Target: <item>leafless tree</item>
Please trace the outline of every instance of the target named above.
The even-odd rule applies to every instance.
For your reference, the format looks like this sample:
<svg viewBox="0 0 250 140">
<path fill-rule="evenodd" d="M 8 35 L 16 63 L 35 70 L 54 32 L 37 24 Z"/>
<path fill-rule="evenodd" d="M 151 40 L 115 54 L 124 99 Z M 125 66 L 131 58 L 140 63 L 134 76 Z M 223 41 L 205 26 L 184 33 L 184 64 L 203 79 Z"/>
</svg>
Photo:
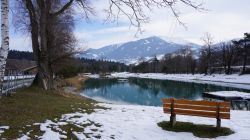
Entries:
<svg viewBox="0 0 250 140">
<path fill-rule="evenodd" d="M 32 45 L 34 55 L 37 62 L 38 68 L 38 77 L 40 85 L 42 85 L 44 89 L 53 89 L 53 76 L 52 69 L 50 66 L 50 59 L 49 50 L 51 47 L 49 32 L 52 26 L 52 21 L 56 18 L 61 16 L 70 9 L 74 6 L 80 6 L 83 11 L 83 14 L 86 19 L 89 19 L 89 16 L 94 13 L 94 9 L 91 5 L 90 0 L 28 0 L 17 0 L 24 5 L 24 15 L 28 16 L 28 21 L 29 29 L 31 33 Z M 149 16 L 145 13 L 145 9 L 151 10 L 155 7 L 162 8 L 170 8 L 173 14 L 179 22 L 180 24 L 184 25 L 179 18 L 179 12 L 175 8 L 176 4 L 182 3 L 197 10 L 202 10 L 202 4 L 193 2 L 192 0 L 181 0 L 179 1 L 173 0 L 114 0 L 108 0 L 109 4 L 109 8 L 105 10 L 108 13 L 107 20 L 117 20 L 121 15 L 125 15 L 130 22 L 131 26 L 137 26 L 139 33 L 141 30 L 141 24 L 149 21 Z"/>
<path fill-rule="evenodd" d="M 235 47 L 231 42 L 229 45 L 228 43 L 225 47 L 225 55 L 224 53 L 225 57 L 225 61 L 227 66 L 225 74 L 226 73 L 227 74 L 231 74 L 231 67 L 234 57 L 235 53 L 234 55 L 235 51 Z"/>
<path fill-rule="evenodd" d="M 129 21 L 131 26 L 134 26 L 138 28 L 137 32 L 142 32 L 142 28 L 141 27 L 143 23 L 145 23 L 149 22 L 150 18 L 145 12 L 147 10 L 151 11 L 155 8 L 169 8 L 176 19 L 177 19 L 178 23 L 185 27 L 186 27 L 184 23 L 180 20 L 179 16 L 180 14 L 179 10 L 176 9 L 176 5 L 181 3 L 193 8 L 199 11 L 204 11 L 203 5 L 202 1 L 201 3 L 197 3 L 192 0 L 179 0 L 181 1 L 173 0 L 109 0 L 109 8 L 104 10 L 108 13 L 107 20 L 113 21 L 117 21 L 119 19 L 120 15 L 124 15 Z"/>
<path fill-rule="evenodd" d="M 226 43 L 224 42 L 220 44 L 220 47 L 222 52 L 221 56 L 222 54 L 222 65 L 224 69 L 225 72 L 226 70 Z"/>
<path fill-rule="evenodd" d="M 202 40 L 204 43 L 203 47 L 201 51 L 201 54 L 205 56 L 202 56 L 204 60 L 205 66 L 205 74 L 209 74 L 207 73 L 211 74 L 211 61 L 212 51 L 213 39 L 210 33 L 206 32 L 202 38 Z"/>
</svg>

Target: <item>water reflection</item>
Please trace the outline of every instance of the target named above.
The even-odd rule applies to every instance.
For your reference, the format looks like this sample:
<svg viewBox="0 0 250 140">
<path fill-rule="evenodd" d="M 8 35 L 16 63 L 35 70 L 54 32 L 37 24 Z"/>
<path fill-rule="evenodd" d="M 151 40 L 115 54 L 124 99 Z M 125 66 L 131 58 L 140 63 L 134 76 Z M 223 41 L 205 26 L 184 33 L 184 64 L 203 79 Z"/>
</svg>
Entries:
<svg viewBox="0 0 250 140">
<path fill-rule="evenodd" d="M 201 94 L 205 91 L 214 91 L 231 90 L 244 91 L 244 90 L 227 87 L 224 87 L 206 84 L 202 84 L 182 82 L 166 80 L 141 79 L 138 78 L 129 78 L 128 80 L 122 79 L 91 79 L 87 80 L 84 88 L 82 94 L 91 98 L 99 100 L 105 100 L 109 102 L 115 102 L 133 104 L 145 105 L 154 106 L 162 106 L 161 99 L 164 98 L 168 98 L 173 97 L 179 99 L 184 99 L 199 100 L 204 99 Z"/>
</svg>

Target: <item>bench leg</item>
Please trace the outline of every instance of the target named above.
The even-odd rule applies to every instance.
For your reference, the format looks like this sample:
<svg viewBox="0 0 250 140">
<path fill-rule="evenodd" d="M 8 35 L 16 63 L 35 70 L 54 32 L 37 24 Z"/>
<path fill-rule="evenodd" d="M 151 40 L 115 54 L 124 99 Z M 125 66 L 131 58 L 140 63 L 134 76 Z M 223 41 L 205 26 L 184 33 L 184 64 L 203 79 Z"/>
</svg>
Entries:
<svg viewBox="0 0 250 140">
<path fill-rule="evenodd" d="M 171 114 L 170 119 L 171 128 L 172 126 L 173 128 L 176 123 L 176 114 Z"/>
<path fill-rule="evenodd" d="M 221 119 L 217 119 L 216 128 L 219 129 L 221 128 Z"/>
</svg>

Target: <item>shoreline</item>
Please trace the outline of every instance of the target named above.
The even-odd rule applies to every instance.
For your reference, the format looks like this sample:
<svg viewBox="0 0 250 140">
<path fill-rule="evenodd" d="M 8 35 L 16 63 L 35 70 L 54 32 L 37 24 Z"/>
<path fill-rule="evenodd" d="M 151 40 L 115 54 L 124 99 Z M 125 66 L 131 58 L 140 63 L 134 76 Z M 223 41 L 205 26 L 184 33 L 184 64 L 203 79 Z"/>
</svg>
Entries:
<svg viewBox="0 0 250 140">
<path fill-rule="evenodd" d="M 131 73 L 123 72 L 121 73 L 110 73 L 112 74 L 108 77 L 117 78 L 138 78 L 151 79 L 164 80 L 168 80 L 184 82 L 188 82 L 202 84 L 210 84 L 214 85 L 221 86 L 236 88 L 247 90 L 250 90 L 250 75 L 240 75 L 242 76 L 236 75 L 226 75 L 220 74 L 212 75 L 194 74 L 196 75 L 188 74 L 174 74 L 154 73 Z M 90 78 L 97 78 L 97 76 L 95 74 L 93 77 L 91 75 Z M 215 78 L 218 77 L 220 78 Z"/>
</svg>

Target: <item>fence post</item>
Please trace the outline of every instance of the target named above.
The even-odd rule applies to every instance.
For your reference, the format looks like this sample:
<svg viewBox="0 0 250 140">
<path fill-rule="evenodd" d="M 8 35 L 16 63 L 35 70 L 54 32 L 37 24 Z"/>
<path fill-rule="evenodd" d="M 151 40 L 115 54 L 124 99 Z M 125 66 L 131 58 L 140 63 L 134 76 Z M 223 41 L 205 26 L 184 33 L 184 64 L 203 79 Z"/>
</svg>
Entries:
<svg viewBox="0 0 250 140">
<path fill-rule="evenodd" d="M 176 114 L 174 112 L 174 98 L 172 98 L 170 99 L 171 103 L 171 112 L 170 121 L 171 127 L 175 127 L 174 126 L 176 123 Z"/>
</svg>

